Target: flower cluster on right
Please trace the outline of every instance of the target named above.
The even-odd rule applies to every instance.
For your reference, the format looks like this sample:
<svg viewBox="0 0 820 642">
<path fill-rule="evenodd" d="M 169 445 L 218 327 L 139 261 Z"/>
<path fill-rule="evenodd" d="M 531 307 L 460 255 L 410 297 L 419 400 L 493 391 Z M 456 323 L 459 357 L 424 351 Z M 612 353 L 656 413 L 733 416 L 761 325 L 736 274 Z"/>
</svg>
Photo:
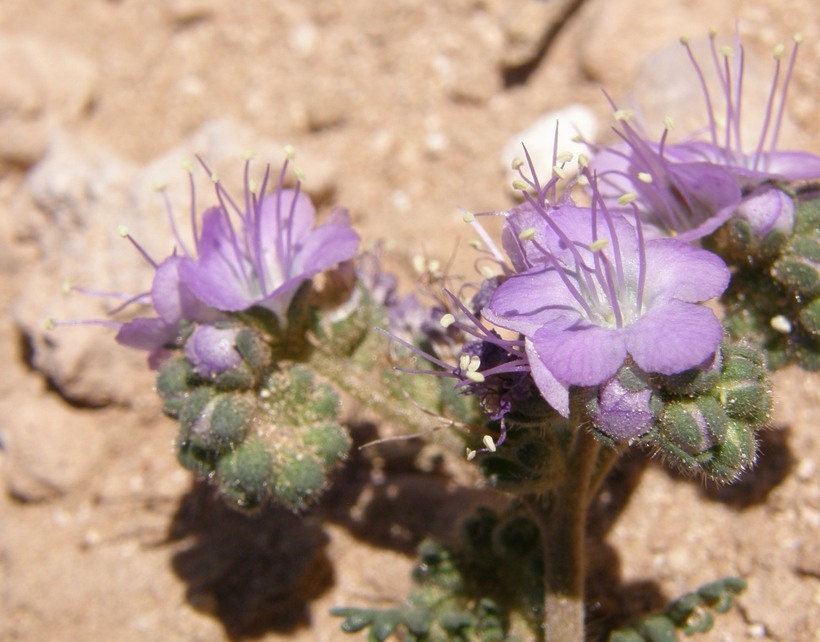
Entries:
<svg viewBox="0 0 820 642">
<path fill-rule="evenodd" d="M 722 95 L 722 111 L 687 40 L 682 40 L 706 101 L 705 139 L 694 136 L 676 145 L 668 141 L 671 122 L 658 142 L 651 141 L 629 114 L 614 105 L 616 144 L 591 147 L 590 158 L 578 157 L 579 174 L 559 193 L 568 156 L 555 149 L 552 176 L 542 183 L 527 152 L 517 165 L 522 202 L 511 210 L 492 213 L 504 217 L 501 250 L 481 231 L 497 273 L 481 282 L 471 303 L 452 307 L 441 325 L 465 332 L 464 348 L 457 368 L 435 361 L 457 379 L 462 390 L 477 397 L 499 426 L 478 451 L 490 459 L 502 457 L 500 445 L 527 420 L 521 419 L 522 398 L 542 400 L 558 421 L 586 416 L 599 438 L 613 445 L 645 442 L 682 467 L 723 480 L 735 478 L 756 457 L 754 431 L 767 422 L 771 403 L 765 371 L 793 361 L 810 370 L 817 370 L 820 315 L 818 278 L 820 217 L 814 197 L 820 177 L 820 155 L 777 149 L 787 92 L 801 38 L 797 36 L 783 72 L 783 47 L 775 48 L 775 72 L 758 140 L 747 150 L 740 135 L 744 50 L 737 37 L 733 47 L 722 47 L 710 36 L 712 58 Z M 718 314 L 709 302 L 719 299 L 724 309 Z M 583 199 L 571 196 L 583 188 Z"/>
</svg>

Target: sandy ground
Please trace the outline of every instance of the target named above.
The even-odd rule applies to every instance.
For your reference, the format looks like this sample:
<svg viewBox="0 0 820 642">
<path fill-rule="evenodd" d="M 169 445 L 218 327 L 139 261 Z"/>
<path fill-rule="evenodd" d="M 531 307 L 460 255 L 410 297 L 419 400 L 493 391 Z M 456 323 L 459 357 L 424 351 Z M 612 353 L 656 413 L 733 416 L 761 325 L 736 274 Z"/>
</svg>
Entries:
<svg viewBox="0 0 820 642">
<path fill-rule="evenodd" d="M 445 534 L 463 509 L 485 498 L 456 456 L 445 474 L 424 475 L 411 446 L 355 457 L 321 505 L 300 519 L 278 509 L 247 517 L 228 510 L 177 466 L 172 450 L 173 424 L 162 415 L 141 357 L 117 347 L 103 328 L 77 329 L 75 334 L 43 335 L 45 316 L 82 316 L 85 303 L 66 303 L 59 289 L 64 277 L 96 287 L 146 287 L 149 271 L 129 258 L 115 231 L 124 218 L 157 253 L 169 244 L 151 181 L 164 180 L 184 197 L 187 186 L 177 163 L 194 147 L 227 176 L 238 167 L 242 151 L 253 148 L 264 161 L 285 143 L 296 145 L 310 191 L 325 205 L 344 204 L 368 244 L 387 238 L 385 256 L 409 280 L 413 255 L 448 261 L 457 246 L 453 272 L 471 270 L 470 250 L 457 207 L 483 212 L 510 204 L 499 153 L 504 144 L 545 112 L 577 103 L 591 108 L 604 140 L 609 118 L 601 87 L 619 99 L 640 88 L 649 116 L 691 104 L 673 92 L 677 73 L 658 70 L 656 53 L 685 33 L 699 37 L 712 28 L 730 34 L 738 20 L 750 56 L 761 62 L 763 89 L 771 76 L 767 52 L 799 30 L 806 36 L 790 93 L 788 141 L 796 147 L 820 151 L 817 102 L 820 97 L 820 4 L 801 0 L 557 0 L 345 1 L 91 0 L 4 0 L 0 6 L 0 361 L 4 364 L 0 391 L 0 640 L 342 640 L 337 621 L 326 614 L 333 605 L 393 605 L 406 594 L 414 547 L 425 534 Z M 639 455 L 622 462 L 601 498 L 590 545 L 590 627 L 593 638 L 630 613 L 654 607 L 717 577 L 741 573 L 750 583 L 736 610 L 721 619 L 710 640 L 820 641 L 820 504 L 817 378 L 789 368 L 775 376 L 776 408 L 771 429 L 763 435 L 759 466 L 736 486 L 722 488 L 679 478 Z M 378 434 L 361 410 L 348 408 L 362 440 Z"/>
</svg>

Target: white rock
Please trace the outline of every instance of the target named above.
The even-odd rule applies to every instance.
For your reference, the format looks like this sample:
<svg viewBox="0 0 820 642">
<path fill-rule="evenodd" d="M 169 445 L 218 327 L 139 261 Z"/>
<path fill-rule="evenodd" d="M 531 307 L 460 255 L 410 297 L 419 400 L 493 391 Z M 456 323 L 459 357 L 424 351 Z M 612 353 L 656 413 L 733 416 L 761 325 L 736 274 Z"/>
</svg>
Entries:
<svg viewBox="0 0 820 642">
<path fill-rule="evenodd" d="M 503 148 L 501 157 L 509 182 L 519 179 L 519 174 L 512 167 L 513 160 L 517 158 L 524 159 L 523 143 L 531 157 L 540 179 L 545 180 L 551 175 L 552 171 L 556 124 L 559 126 L 557 152 L 571 152 L 572 160 L 566 163 L 563 168 L 569 178 L 577 173 L 577 158 L 580 153 L 589 154 L 588 146 L 575 140 L 579 137 L 587 142 L 594 142 L 598 132 L 598 122 L 593 112 L 584 105 L 574 104 L 559 110 L 548 112 L 526 129 L 511 137 Z"/>
</svg>

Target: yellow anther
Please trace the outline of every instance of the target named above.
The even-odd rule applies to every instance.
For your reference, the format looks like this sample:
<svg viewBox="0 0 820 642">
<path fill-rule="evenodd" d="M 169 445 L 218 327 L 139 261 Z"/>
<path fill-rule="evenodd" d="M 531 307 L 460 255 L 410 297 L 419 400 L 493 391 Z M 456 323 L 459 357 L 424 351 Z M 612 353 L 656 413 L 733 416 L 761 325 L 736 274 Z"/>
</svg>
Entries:
<svg viewBox="0 0 820 642">
<path fill-rule="evenodd" d="M 167 184 L 160 181 L 156 181 L 152 183 L 151 187 L 153 191 L 159 192 L 163 191 L 167 188 Z"/>
<path fill-rule="evenodd" d="M 485 377 L 480 372 L 470 371 L 469 370 L 464 373 L 465 377 L 471 381 L 477 383 L 481 383 L 485 381 Z"/>
<path fill-rule="evenodd" d="M 296 155 L 296 150 L 294 146 L 290 144 L 286 144 L 283 148 L 283 152 L 288 160 L 293 160 Z"/>
<path fill-rule="evenodd" d="M 583 168 L 587 168 L 589 165 L 590 160 L 588 156 L 582 153 L 581 152 L 578 156 L 577 161 L 579 167 Z"/>
<path fill-rule="evenodd" d="M 242 156 L 243 160 L 249 161 L 256 157 L 256 153 L 251 150 L 247 150 L 243 152 Z"/>
<path fill-rule="evenodd" d="M 250 179 L 248 183 L 248 187 L 250 192 L 255 193 L 258 186 L 256 181 L 254 179 Z"/>
<path fill-rule="evenodd" d="M 629 204 L 633 202 L 637 199 L 637 195 L 633 192 L 627 192 L 619 197 L 617 200 L 618 204 L 623 206 Z"/>
<path fill-rule="evenodd" d="M 775 59 L 779 59 L 783 54 L 785 49 L 785 47 L 781 42 L 774 47 L 773 52 L 773 56 Z"/>
<path fill-rule="evenodd" d="M 459 359 L 459 368 L 463 371 L 467 371 L 469 367 L 470 361 L 470 356 L 466 354 L 462 354 Z"/>
<path fill-rule="evenodd" d="M 532 226 L 521 231 L 518 235 L 518 239 L 522 241 L 530 240 L 534 238 L 536 234 L 536 229 Z"/>
<path fill-rule="evenodd" d="M 49 332 L 54 330 L 55 329 L 57 325 L 56 321 L 52 318 L 47 318 L 44 323 L 44 327 L 45 331 Z"/>
<path fill-rule="evenodd" d="M 468 244 L 472 249 L 477 250 L 481 250 L 483 249 L 483 245 L 480 241 L 473 239 L 474 240 L 470 240 Z"/>
<path fill-rule="evenodd" d="M 465 209 L 462 209 L 461 212 L 463 221 L 467 223 L 471 223 L 475 221 L 475 217 L 474 214 L 469 211 Z"/>
<path fill-rule="evenodd" d="M 491 452 L 496 452 L 496 446 L 494 441 L 490 435 L 485 435 L 482 440 L 486 448 Z"/>
<path fill-rule="evenodd" d="M 524 160 L 518 157 L 516 157 L 512 160 L 511 164 L 511 168 L 516 171 L 520 169 L 524 164 Z"/>
<path fill-rule="evenodd" d="M 293 170 L 294 175 L 299 182 L 304 182 L 305 180 L 305 175 L 301 167 L 295 166 Z"/>
<path fill-rule="evenodd" d="M 633 117 L 635 113 L 631 110 L 625 109 L 619 109 L 614 112 L 614 116 L 615 120 L 622 121 L 627 121 Z"/>
<path fill-rule="evenodd" d="M 128 228 L 124 225 L 119 225 L 117 229 L 117 231 L 120 236 L 120 237 L 124 238 L 128 237 L 129 233 Z"/>
<path fill-rule="evenodd" d="M 512 185 L 513 189 L 518 190 L 524 190 L 528 189 L 529 186 L 524 182 L 520 180 L 513 180 Z"/>
<path fill-rule="evenodd" d="M 651 174 L 647 172 L 639 172 L 637 176 L 640 181 L 648 184 L 653 182 L 653 179 Z"/>
<path fill-rule="evenodd" d="M 675 129 L 676 124 L 673 118 L 672 117 L 667 115 L 664 119 L 664 126 L 667 131 L 671 131 Z"/>
<path fill-rule="evenodd" d="M 494 277 L 496 274 L 494 270 L 488 266 L 483 266 L 478 270 L 483 277 L 488 279 Z"/>
<path fill-rule="evenodd" d="M 552 168 L 553 173 L 557 176 L 562 180 L 567 180 L 568 175 L 567 174 L 560 166 L 556 165 Z"/>
<path fill-rule="evenodd" d="M 426 261 L 424 257 L 420 255 L 416 255 L 412 257 L 412 266 L 414 270 L 418 274 L 423 274 L 426 270 Z"/>
<path fill-rule="evenodd" d="M 215 184 L 219 182 L 219 177 L 217 173 L 212 173 L 210 176 L 210 180 Z"/>
<path fill-rule="evenodd" d="M 570 162 L 573 158 L 572 152 L 568 151 L 564 151 L 559 153 L 556 157 L 556 161 L 560 163 L 565 163 Z"/>
<path fill-rule="evenodd" d="M 477 372 L 481 364 L 480 358 L 476 355 L 470 356 L 469 362 L 466 369 L 471 372 Z"/>
<path fill-rule="evenodd" d="M 456 320 L 453 314 L 447 313 L 442 316 L 439 322 L 442 328 L 447 328 L 454 324 Z"/>
<path fill-rule="evenodd" d="M 793 40 L 796 44 L 800 44 L 803 42 L 804 38 L 803 34 L 799 32 L 793 36 Z"/>
<path fill-rule="evenodd" d="M 194 168 L 194 163 L 189 159 L 184 159 L 181 163 L 182 168 L 190 173 L 192 173 Z"/>
<path fill-rule="evenodd" d="M 594 252 L 598 252 L 603 250 L 607 248 L 610 244 L 609 240 L 603 238 L 595 240 L 590 246 L 590 250 Z"/>
<path fill-rule="evenodd" d="M 728 45 L 724 45 L 719 48 L 719 52 L 724 56 L 728 58 L 734 56 L 734 51 L 732 47 Z"/>
<path fill-rule="evenodd" d="M 688 45 L 691 38 L 687 35 L 681 35 L 679 38 L 679 42 L 684 45 Z"/>
<path fill-rule="evenodd" d="M 585 186 L 589 184 L 589 180 L 587 176 L 582 174 L 577 177 L 576 182 L 578 185 Z"/>
<path fill-rule="evenodd" d="M 72 284 L 68 279 L 64 279 L 61 284 L 61 292 L 64 294 L 68 294 L 71 292 L 72 288 Z"/>
</svg>

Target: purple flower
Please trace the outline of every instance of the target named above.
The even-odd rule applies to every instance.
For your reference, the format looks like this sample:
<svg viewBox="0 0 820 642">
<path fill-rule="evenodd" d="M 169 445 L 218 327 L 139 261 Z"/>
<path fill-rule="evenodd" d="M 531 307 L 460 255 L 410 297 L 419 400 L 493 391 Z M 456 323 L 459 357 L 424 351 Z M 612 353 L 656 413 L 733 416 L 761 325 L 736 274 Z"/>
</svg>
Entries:
<svg viewBox="0 0 820 642">
<path fill-rule="evenodd" d="M 708 235 L 739 211 L 742 216 L 747 200 L 758 199 L 751 223 L 755 232 L 764 234 L 774 227 L 781 228 L 789 219 L 782 209 L 784 196 L 769 195 L 769 202 L 775 210 L 765 216 L 761 211 L 760 189 L 775 190 L 772 182 L 787 182 L 820 178 L 820 156 L 806 152 L 782 151 L 777 148 L 789 85 L 801 37 L 797 36 L 782 80 L 782 45 L 774 49 L 775 70 L 758 138 L 749 148 L 745 146 L 741 136 L 742 94 L 745 54 L 737 35 L 734 47 L 718 47 L 714 35 L 710 37 L 711 55 L 723 100 L 723 113 L 719 114 L 700 65 L 686 40 L 682 42 L 692 63 L 704 96 L 706 111 L 708 140 L 693 139 L 679 144 L 666 144 L 669 124 L 659 143 L 650 143 L 640 129 L 623 119 L 614 132 L 622 139 L 619 144 L 601 150 L 592 164 L 600 179 L 601 193 L 614 208 L 616 198 L 627 192 L 633 192 L 639 196 L 639 206 L 649 222 L 667 233 L 689 241 Z"/>
<path fill-rule="evenodd" d="M 240 205 L 233 201 L 221 185 L 216 184 L 219 205 L 207 209 L 203 216 L 202 233 L 196 240 L 198 258 L 190 256 L 184 258 L 180 267 L 181 280 L 199 300 L 216 309 L 227 312 L 238 312 L 260 305 L 271 310 L 282 320 L 299 286 L 315 275 L 354 257 L 360 240 L 350 226 L 346 210 L 334 210 L 325 224 L 314 228 L 315 210 L 310 200 L 299 188 L 287 189 L 282 186 L 286 165 L 282 171 L 277 188 L 272 193 L 259 197 L 251 189 L 246 165 L 244 197 Z M 264 194 L 270 174 L 266 172 L 260 192 Z"/>
<path fill-rule="evenodd" d="M 675 374 L 699 365 L 716 352 L 724 332 L 712 310 L 698 304 L 721 294 L 729 283 L 729 270 L 718 256 L 672 238 L 645 239 L 638 218 L 634 227 L 624 216 L 609 212 L 597 194 L 590 209 L 567 203 L 550 210 L 544 200 L 528 197 L 527 202 L 508 213 L 501 240 L 516 272 L 500 285 L 481 314 L 493 324 L 520 333 L 525 339 L 526 352 L 533 378 L 546 401 L 565 417 L 569 414 L 569 386 L 597 386 L 611 379 L 629 358 L 646 373 Z"/>
</svg>

